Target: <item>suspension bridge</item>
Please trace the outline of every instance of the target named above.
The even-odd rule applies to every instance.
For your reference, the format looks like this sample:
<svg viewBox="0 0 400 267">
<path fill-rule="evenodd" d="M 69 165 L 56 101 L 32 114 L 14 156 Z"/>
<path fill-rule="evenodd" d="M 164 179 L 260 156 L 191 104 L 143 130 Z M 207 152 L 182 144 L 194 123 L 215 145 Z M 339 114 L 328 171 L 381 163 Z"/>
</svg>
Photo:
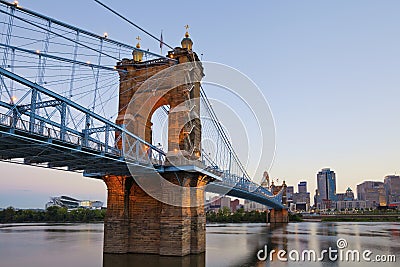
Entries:
<svg viewBox="0 0 400 267">
<path fill-rule="evenodd" d="M 182 255 L 204 251 L 204 192 L 230 195 L 264 204 L 277 212 L 285 208 L 282 199 L 284 188 L 275 194 L 270 189 L 253 182 L 236 154 L 199 81 L 185 81 L 172 90 L 165 91 L 158 80 L 149 82 L 149 76 L 169 81 L 168 68 L 188 63 L 197 65 L 196 75 L 202 76 L 201 62 L 192 50 L 192 42 L 187 34 L 180 47 L 174 48 L 165 56 L 111 39 L 107 33 L 99 35 L 18 6 L 17 2 L 11 3 L 0 0 L 0 25 L 1 29 L 0 52 L 2 56 L 0 70 L 0 160 L 7 162 L 82 173 L 87 177 L 104 180 L 108 188 L 108 210 L 105 225 L 105 252 L 122 253 L 126 252 L 155 253 L 166 255 Z M 189 198 L 199 205 L 187 205 L 187 209 L 161 204 L 150 197 L 136 184 L 150 180 L 150 173 L 156 174 L 168 181 L 183 187 L 205 188 Z M 151 91 L 160 95 L 149 109 L 143 122 L 138 123 L 139 115 L 130 121 L 126 119 L 126 114 L 143 115 L 142 98 L 151 99 L 149 91 L 143 90 L 143 85 L 154 85 Z M 152 134 L 152 123 L 168 123 L 168 135 L 163 146 L 155 145 Z M 158 217 L 156 226 L 148 221 Z M 142 95 L 133 101 L 133 93 Z M 172 195 L 166 189 L 159 194 Z M 201 140 L 215 140 L 212 145 Z M 185 104 L 183 111 L 176 107 Z M 185 198 L 181 196 L 178 201 L 185 202 Z M 176 239 L 176 231 L 181 232 Z M 142 176 L 136 181 L 135 176 Z"/>
</svg>

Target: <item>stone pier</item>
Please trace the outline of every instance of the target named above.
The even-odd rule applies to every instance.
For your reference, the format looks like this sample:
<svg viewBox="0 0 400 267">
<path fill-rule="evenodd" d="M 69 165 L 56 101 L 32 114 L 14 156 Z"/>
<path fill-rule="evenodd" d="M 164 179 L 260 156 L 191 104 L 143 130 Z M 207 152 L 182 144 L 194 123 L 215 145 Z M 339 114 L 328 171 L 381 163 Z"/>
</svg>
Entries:
<svg viewBox="0 0 400 267">
<path fill-rule="evenodd" d="M 283 223 L 288 223 L 289 221 L 288 210 L 286 209 L 279 210 L 273 209 L 271 209 L 268 215 L 268 219 L 267 221 L 272 224 Z"/>
<path fill-rule="evenodd" d="M 173 206 L 163 203 L 150 196 L 139 187 L 132 177 L 108 176 L 103 178 L 108 188 L 108 206 L 105 220 L 104 239 L 104 253 L 138 253 L 153 254 L 173 256 L 182 256 L 190 254 L 198 254 L 205 251 L 205 230 L 206 221 L 204 209 L 204 192 L 198 189 L 196 197 L 184 196 L 176 196 L 186 206 L 191 199 L 197 202 L 192 204 L 201 205 L 196 207 L 183 207 Z M 201 176 L 194 174 L 176 173 L 182 177 L 185 182 L 184 186 L 202 186 Z M 172 183 L 177 179 L 169 179 L 169 177 L 164 177 Z"/>
</svg>

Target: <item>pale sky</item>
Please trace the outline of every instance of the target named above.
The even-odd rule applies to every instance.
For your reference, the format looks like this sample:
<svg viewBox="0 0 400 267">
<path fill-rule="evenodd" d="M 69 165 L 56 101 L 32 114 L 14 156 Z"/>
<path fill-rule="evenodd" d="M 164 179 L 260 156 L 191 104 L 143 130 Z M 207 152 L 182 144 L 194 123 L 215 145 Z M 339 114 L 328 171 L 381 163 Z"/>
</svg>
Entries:
<svg viewBox="0 0 400 267">
<path fill-rule="evenodd" d="M 236 2 L 230 1 L 167 2 L 163 1 L 103 1 L 158 37 L 161 30 L 165 41 L 173 46 L 178 46 L 185 30 L 184 25 L 189 24 L 194 49 L 204 60 L 218 62 L 234 67 L 248 76 L 257 84 L 270 104 L 276 125 L 276 157 L 269 174 L 297 187 L 298 181 L 308 181 L 308 188 L 313 196 L 316 185 L 316 174 L 321 168 L 329 167 L 335 170 L 337 179 L 337 192 L 344 192 L 349 185 L 354 191 L 357 184 L 364 180 L 382 180 L 385 175 L 400 172 L 400 143 L 399 139 L 400 95 L 400 2 L 395 0 L 353 0 L 321 1 L 317 0 Z M 1 163 L 0 168 L 0 208 L 12 205 L 16 207 L 43 207 L 49 196 L 64 194 L 85 199 L 106 200 L 106 189 L 101 181 L 84 178 L 78 174 Z M 99 34 L 108 32 L 110 38 L 134 44 L 138 31 L 91 0 L 57 1 L 38 0 L 34 1 L 20 0 L 20 5 Z M 142 47 L 159 53 L 159 43 L 142 36 Z M 223 122 L 225 116 L 218 114 Z"/>
</svg>

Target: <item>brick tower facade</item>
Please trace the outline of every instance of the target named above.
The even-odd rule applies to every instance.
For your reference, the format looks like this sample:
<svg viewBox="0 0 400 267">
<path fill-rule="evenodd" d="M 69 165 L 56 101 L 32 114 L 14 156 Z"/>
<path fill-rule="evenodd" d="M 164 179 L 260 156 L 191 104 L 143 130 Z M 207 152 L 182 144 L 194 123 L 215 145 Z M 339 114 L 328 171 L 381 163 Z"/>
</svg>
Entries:
<svg viewBox="0 0 400 267">
<path fill-rule="evenodd" d="M 168 57 L 175 60 L 162 59 L 147 61 L 142 61 L 143 57 L 142 52 L 135 50 L 133 54 L 133 59 L 124 59 L 117 64 L 117 68 L 126 72 L 120 72 L 119 115 L 116 124 L 127 126 L 127 130 L 143 139 L 148 143 L 152 143 L 152 127 L 151 118 L 154 112 L 163 105 L 169 105 L 170 109 L 168 116 L 168 148 L 165 166 L 175 165 L 184 166 L 190 164 L 201 164 L 199 160 L 201 151 L 201 125 L 199 117 L 200 111 L 200 80 L 204 75 L 198 56 L 191 50 L 192 43 L 187 33 L 182 42 L 182 46 L 168 52 Z M 170 205 L 156 199 L 145 192 L 131 176 L 114 176 L 110 175 L 103 177 L 108 189 L 108 200 L 104 234 L 104 253 L 145 253 L 180 256 L 205 252 L 205 229 L 204 190 L 194 190 L 195 194 L 186 194 L 176 195 L 167 189 L 161 188 L 161 195 L 173 195 L 176 205 Z M 167 172 L 161 174 L 166 181 L 179 186 L 196 188 L 206 185 L 209 180 L 200 172 L 177 171 Z M 196 64 L 196 68 L 189 70 L 184 76 L 179 70 L 179 66 L 188 66 L 184 63 Z M 145 174 L 141 173 L 132 175 L 146 179 Z M 170 68 L 177 68 L 178 71 L 169 72 Z M 117 145 L 121 148 L 124 144 L 120 141 Z"/>
</svg>

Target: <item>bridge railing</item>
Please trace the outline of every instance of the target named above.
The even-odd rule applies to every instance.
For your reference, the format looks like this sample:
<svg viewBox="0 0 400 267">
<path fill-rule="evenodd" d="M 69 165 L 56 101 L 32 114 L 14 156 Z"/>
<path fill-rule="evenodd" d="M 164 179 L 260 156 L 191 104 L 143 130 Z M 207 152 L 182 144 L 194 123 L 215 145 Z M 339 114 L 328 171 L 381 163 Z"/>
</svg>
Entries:
<svg viewBox="0 0 400 267">
<path fill-rule="evenodd" d="M 43 123 L 34 123 L 32 127 L 30 122 L 16 117 L 1 113 L 0 114 L 0 125 L 5 126 L 10 129 L 19 131 L 23 133 L 33 134 L 73 145 L 80 147 L 86 148 L 100 152 L 104 152 L 105 150 L 106 144 L 98 140 L 91 139 L 84 143 L 84 137 L 85 136 L 67 132 L 63 133 L 59 130 L 45 126 Z M 127 160 L 143 163 L 144 164 L 163 165 L 165 161 L 165 154 L 159 150 L 155 150 L 154 148 L 135 140 L 134 144 L 129 145 L 129 149 L 136 152 L 127 154 Z M 108 152 L 116 156 L 124 156 L 122 150 L 116 147 L 108 147 Z"/>
<path fill-rule="evenodd" d="M 162 165 L 165 160 L 165 153 L 159 149 L 126 130 L 123 126 L 118 125 L 58 94 L 4 69 L 0 67 L 0 74 L 3 80 L 7 78 L 21 84 L 29 89 L 27 95 L 41 96 L 41 99 L 46 99 L 46 101 L 23 105 L 13 105 L 0 101 L 0 106 L 7 111 L 0 114 L 0 124 L 7 126 L 11 129 L 16 129 L 23 132 L 38 135 L 74 145 L 79 149 L 90 149 L 118 157 L 127 157 L 128 162 L 133 161 L 143 164 L 150 165 L 148 164 Z M 44 106 L 53 108 L 52 114 L 59 112 L 60 116 L 57 121 L 56 116 L 48 116 L 54 119 L 45 118 L 32 111 L 34 104 L 38 109 Z M 79 116 L 86 119 L 86 123 L 81 123 L 79 128 L 70 128 L 66 125 L 65 118 L 72 115 L 71 110 L 74 110 L 73 116 Z"/>
</svg>

